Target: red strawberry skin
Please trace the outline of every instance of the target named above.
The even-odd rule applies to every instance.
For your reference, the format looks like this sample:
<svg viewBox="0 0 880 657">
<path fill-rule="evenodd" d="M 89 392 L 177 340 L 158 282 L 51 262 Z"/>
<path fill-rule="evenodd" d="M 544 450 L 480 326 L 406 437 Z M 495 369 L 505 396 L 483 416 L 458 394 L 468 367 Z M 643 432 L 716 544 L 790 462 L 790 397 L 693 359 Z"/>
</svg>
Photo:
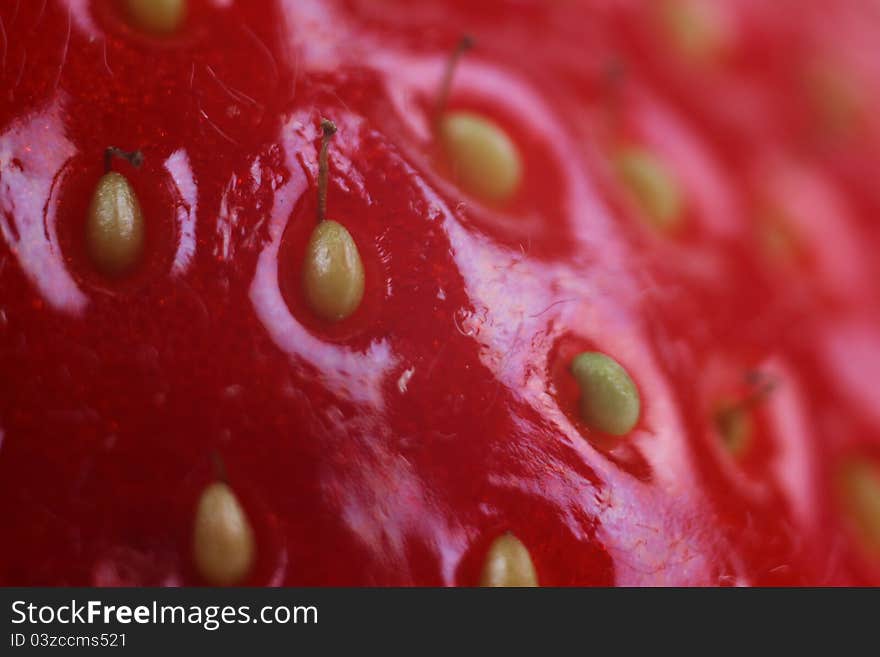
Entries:
<svg viewBox="0 0 880 657">
<path fill-rule="evenodd" d="M 803 62 L 820 55 L 859 77 L 865 110 L 878 104 L 880 82 L 860 67 L 842 34 L 857 23 L 861 40 L 880 33 L 880 17 L 863 2 L 834 2 L 837 31 L 827 25 L 830 1 L 723 2 L 727 49 L 719 62 L 696 63 L 673 53 L 652 12 L 639 2 L 197 2 L 179 33 L 162 39 L 138 32 L 114 2 L 4 2 L 0 110 L 0 397 L 0 585 L 169 585 L 201 583 L 189 557 L 194 510 L 219 457 L 254 529 L 257 559 L 247 585 L 474 585 L 492 539 L 509 530 L 527 545 L 542 585 L 843 585 L 880 583 L 880 570 L 843 513 L 836 481 L 846 459 L 880 457 L 880 406 L 873 380 L 880 352 L 876 209 L 877 129 L 868 110 L 842 134 L 831 134 L 797 101 Z M 524 161 L 523 185 L 505 207 L 483 204 L 460 191 L 432 141 L 430 108 L 448 53 L 464 32 L 478 41 L 457 70 L 450 103 L 494 118 L 518 145 Z M 301 295 L 302 256 L 315 221 L 319 118 L 334 120 L 327 216 L 346 225 L 361 250 L 366 279 L 365 299 L 351 319 L 332 325 L 313 318 Z M 89 201 L 110 145 L 144 152 L 144 167 L 113 164 L 130 179 L 148 222 L 144 259 L 127 279 L 106 280 L 91 267 L 82 235 Z M 578 418 L 578 388 L 567 366 L 584 349 L 608 353 L 625 366 L 640 390 L 643 414 L 630 436 L 612 443 L 594 434 Z M 623 144 L 640 144 L 663 156 L 680 181 L 686 209 L 681 231 L 666 236 L 649 229 L 614 176 L 610 158 Z M 756 371 L 776 384 L 754 412 L 754 436 L 747 454 L 735 460 L 720 445 L 711 410 L 725 396 L 747 395 L 747 373 Z M 797 257 L 778 263 L 759 247 L 754 218 L 766 203 L 796 217 Z"/>
</svg>

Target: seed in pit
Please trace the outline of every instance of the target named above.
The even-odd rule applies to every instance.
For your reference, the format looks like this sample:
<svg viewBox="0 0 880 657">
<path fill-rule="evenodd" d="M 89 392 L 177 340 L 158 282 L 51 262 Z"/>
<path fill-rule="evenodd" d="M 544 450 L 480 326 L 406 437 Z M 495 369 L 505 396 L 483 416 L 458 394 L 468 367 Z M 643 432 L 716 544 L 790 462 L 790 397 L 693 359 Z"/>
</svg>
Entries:
<svg viewBox="0 0 880 657">
<path fill-rule="evenodd" d="M 684 206 L 681 189 L 678 181 L 665 163 L 657 156 L 645 148 L 623 148 L 613 159 L 618 179 L 623 186 L 627 190 L 646 218 L 654 227 L 663 232 L 671 232 L 679 226 L 683 217 Z"/>
<path fill-rule="evenodd" d="M 474 45 L 470 37 L 463 37 L 448 59 L 444 76 L 438 91 L 434 116 L 436 138 L 451 166 L 456 179 L 466 191 L 481 199 L 492 202 L 503 202 L 512 198 L 520 185 L 523 167 L 518 149 L 505 130 L 487 116 L 471 111 L 447 111 L 448 100 L 456 67 L 463 54 Z"/>
<path fill-rule="evenodd" d="M 146 31 L 162 34 L 168 34 L 177 30 L 184 22 L 187 12 L 187 0 L 125 0 L 129 16 L 134 25 Z"/>
<path fill-rule="evenodd" d="M 582 352 L 572 361 L 571 370 L 581 389 L 580 411 L 583 421 L 591 428 L 610 435 L 621 436 L 630 432 L 637 424 L 640 414 L 640 396 L 637 388 L 626 370 L 615 360 L 604 354 L 596 352 Z"/>
<path fill-rule="evenodd" d="M 139 261 L 142 254 L 144 241 L 144 219 L 136 194 L 127 179 L 120 173 L 109 171 L 102 176 L 95 189 L 88 212 L 86 226 L 86 238 L 88 253 L 98 270 L 109 276 L 117 276 L 128 272 Z"/>
<path fill-rule="evenodd" d="M 193 536 L 193 556 L 196 569 L 205 581 L 214 586 L 225 586 L 239 584 L 250 572 L 254 559 L 255 548 L 253 533 L 245 512 L 231 488 L 225 482 L 214 482 L 205 489 L 200 498 L 196 512 Z"/>
<path fill-rule="evenodd" d="M 481 576 L 480 585 L 484 587 L 538 587 L 538 578 L 528 550 L 520 540 L 509 532 L 495 539 L 488 550 Z"/>
<path fill-rule="evenodd" d="M 345 319 L 354 313 L 362 301 L 365 283 L 364 269 L 357 246 L 348 230 L 341 223 L 326 219 L 326 207 L 329 141 L 336 132 L 336 126 L 330 121 L 324 118 L 321 123 L 323 134 L 319 162 L 317 226 L 313 230 L 308 243 L 303 265 L 302 283 L 306 301 L 314 313 L 326 321 L 335 322 Z"/>
</svg>

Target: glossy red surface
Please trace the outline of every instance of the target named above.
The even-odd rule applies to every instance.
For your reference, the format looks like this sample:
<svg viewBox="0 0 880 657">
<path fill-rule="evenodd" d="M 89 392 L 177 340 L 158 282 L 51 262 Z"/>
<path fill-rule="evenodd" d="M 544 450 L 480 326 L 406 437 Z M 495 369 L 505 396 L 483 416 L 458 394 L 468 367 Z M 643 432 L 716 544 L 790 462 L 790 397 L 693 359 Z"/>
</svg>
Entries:
<svg viewBox="0 0 880 657">
<path fill-rule="evenodd" d="M 543 585 L 879 584 L 880 570 L 848 528 L 834 480 L 844 458 L 880 455 L 880 311 L 877 210 L 880 71 L 863 53 L 880 35 L 877 6 L 853 0 L 724 0 L 726 47 L 718 62 L 694 63 L 677 54 L 645 5 L 634 0 L 559 2 L 193 1 L 185 28 L 168 39 L 141 35 L 108 0 L 5 1 L 0 8 L 0 378 L 0 584 L 198 584 L 188 548 L 197 496 L 214 475 L 212 454 L 219 454 L 255 530 L 258 560 L 248 584 L 476 584 L 490 541 L 509 529 L 527 545 Z M 504 126 L 523 152 L 525 185 L 507 207 L 488 207 L 458 191 L 431 140 L 429 109 L 448 54 L 463 32 L 478 38 L 457 72 L 450 104 L 482 111 Z M 321 115 L 340 128 L 332 147 L 328 215 L 349 228 L 367 271 L 365 301 L 353 317 L 334 327 L 312 318 L 299 291 L 300 258 L 314 221 L 316 162 Z M 128 279 L 107 281 L 91 268 L 82 239 L 85 212 L 108 145 L 144 151 L 141 170 L 116 162 L 138 193 L 148 225 L 145 261 Z M 577 390 L 566 363 L 583 348 L 606 352 L 625 365 L 641 391 L 643 411 L 637 430 L 621 441 L 593 435 L 577 418 Z M 682 232 L 670 238 L 652 233 L 613 176 L 609 156 L 628 143 L 659 153 L 683 186 L 687 209 Z M 832 133 L 811 114 L 802 84 L 805 66 L 816 58 L 834 63 L 861 88 L 859 119 Z M 748 453 L 736 460 L 722 449 L 711 418 L 719 399 L 747 394 L 746 376 L 756 369 L 778 385 L 754 413 L 755 433 Z M 794 225 L 796 258 L 773 259 L 760 249 L 756 223 L 768 205 Z"/>
</svg>

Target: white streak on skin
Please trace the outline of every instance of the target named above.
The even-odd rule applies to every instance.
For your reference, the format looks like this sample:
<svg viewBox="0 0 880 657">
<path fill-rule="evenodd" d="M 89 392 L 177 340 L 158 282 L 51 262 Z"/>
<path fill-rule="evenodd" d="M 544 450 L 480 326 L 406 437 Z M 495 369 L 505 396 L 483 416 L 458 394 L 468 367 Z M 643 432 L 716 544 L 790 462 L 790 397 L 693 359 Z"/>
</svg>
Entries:
<svg viewBox="0 0 880 657">
<path fill-rule="evenodd" d="M 268 216 L 260 200 L 241 206 L 242 192 L 246 197 L 250 192 L 255 196 L 263 182 L 263 166 L 260 157 L 256 157 L 251 164 L 249 171 L 250 179 L 246 176 L 240 179 L 236 174 L 232 174 L 222 193 L 216 223 L 216 231 L 221 241 L 215 249 L 215 256 L 228 261 L 234 257 L 237 249 L 251 249 L 260 247 L 262 238 L 261 229 Z M 247 214 L 255 214 L 259 217 L 255 223 L 247 228 L 246 232 L 239 228 L 239 219 L 243 212 Z"/>
<path fill-rule="evenodd" d="M 172 272 L 177 275 L 182 275 L 187 270 L 195 250 L 196 238 L 196 225 L 198 193 L 191 166 L 186 151 L 178 148 L 164 163 L 164 167 L 169 173 L 175 185 L 180 198 L 176 211 L 178 226 L 178 236 L 179 240 L 172 267 Z"/>
<path fill-rule="evenodd" d="M 397 387 L 401 394 L 406 393 L 408 384 L 411 378 L 415 371 L 415 367 L 410 367 L 402 373 L 397 382 Z"/>
<path fill-rule="evenodd" d="M 798 379 L 782 362 L 775 360 L 759 367 L 759 371 L 767 375 L 768 380 L 778 382 L 766 401 L 771 436 L 775 439 L 777 447 L 771 467 L 795 517 L 806 531 L 816 528 L 816 510 L 821 508 L 816 495 L 820 488 L 817 481 L 819 475 L 815 449 L 816 439 L 811 423 L 802 410 L 812 406 L 798 385 Z"/>
<path fill-rule="evenodd" d="M 239 208 L 232 205 L 229 200 L 229 194 L 235 189 L 237 178 L 234 172 L 222 195 L 216 223 L 216 229 L 221 239 L 221 243 L 219 247 L 219 252 L 214 254 L 228 261 L 231 255 L 230 251 L 232 232 L 238 222 Z"/>
<path fill-rule="evenodd" d="M 250 171 L 253 183 L 253 187 L 257 190 L 260 186 L 262 181 L 262 168 L 259 156 L 253 162 Z"/>
<path fill-rule="evenodd" d="M 308 188 L 308 181 L 295 154 L 314 150 L 313 144 L 302 137 L 299 128 L 309 120 L 309 114 L 303 113 L 294 115 L 281 129 L 279 140 L 284 146 L 291 177 L 285 185 L 275 191 L 269 227 L 270 240 L 260 253 L 249 295 L 257 316 L 277 346 L 293 358 L 304 360 L 316 368 L 325 384 L 330 390 L 356 402 L 367 404 L 378 410 L 384 409 L 383 382 L 398 360 L 386 339 L 373 340 L 364 352 L 355 351 L 345 346 L 329 343 L 315 336 L 299 323 L 291 313 L 281 293 L 278 278 L 278 255 L 282 236 L 298 199 Z"/>
<path fill-rule="evenodd" d="M 285 544 L 279 551 L 275 568 L 269 578 L 267 586 L 272 587 L 283 587 L 287 574 L 289 559 L 288 549 Z"/>
<path fill-rule="evenodd" d="M 348 21 L 339 13 L 335 12 L 327 3 L 301 0 L 284 0 L 279 11 L 284 23 L 283 33 L 291 38 L 291 45 L 296 53 L 301 53 L 305 60 L 304 64 L 311 70 L 333 71 L 339 66 L 338 44 L 343 43 L 355 43 L 346 36 L 351 30 Z"/>
<path fill-rule="evenodd" d="M 226 399 L 235 399 L 241 396 L 241 395 L 244 390 L 243 386 L 239 384 L 232 384 L 224 388 L 222 392 L 222 396 Z"/>
<path fill-rule="evenodd" d="M 364 444 L 358 461 L 349 472 L 338 467 L 328 468 L 321 476 L 323 497 L 338 505 L 337 513 L 347 527 L 363 544 L 384 569 L 388 563 L 395 564 L 394 576 L 403 581 L 410 579 L 408 552 L 413 539 L 423 540 L 427 537 L 429 549 L 438 563 L 445 585 L 453 585 L 456 580 L 455 574 L 469 542 L 466 532 L 450 517 L 446 508 L 436 504 L 436 498 L 414 470 L 411 462 L 389 447 L 388 426 L 370 426 L 372 419 L 360 415 L 335 428 L 336 435 L 349 435 L 351 440 L 361 440 Z"/>
<path fill-rule="evenodd" d="M 90 42 L 101 35 L 101 30 L 97 27 L 92 18 L 89 6 L 91 0 L 61 0 L 62 4 L 66 6 L 70 17 L 71 17 L 73 24 Z"/>
<path fill-rule="evenodd" d="M 87 306 L 88 300 L 67 270 L 58 242 L 56 229 L 57 193 L 64 176 L 66 163 L 76 152 L 74 146 L 65 138 L 61 116 L 63 112 L 63 103 L 60 96 L 44 110 L 12 123 L 0 138 L 0 233 L 18 260 L 20 267 L 48 304 L 57 310 L 75 315 L 81 313 Z M 21 163 L 20 169 L 13 159 Z"/>
<path fill-rule="evenodd" d="M 100 587 L 143 586 L 155 582 L 164 587 L 174 587 L 181 586 L 182 582 L 178 573 L 173 571 L 173 554 L 164 551 L 160 553 L 148 552 L 129 547 L 117 546 L 104 549 L 101 555 L 96 557 L 91 567 L 91 585 Z M 147 582 L 143 578 L 145 572 L 150 572 L 157 566 L 168 570 L 162 574 L 156 572 Z"/>
<path fill-rule="evenodd" d="M 874 426 L 880 427 L 880 386 L 876 384 L 877 373 L 880 369 L 880 337 L 877 333 L 876 324 L 862 320 L 850 320 L 844 323 L 830 323 L 826 329 L 820 352 L 828 376 L 842 396 L 846 397 Z"/>
</svg>

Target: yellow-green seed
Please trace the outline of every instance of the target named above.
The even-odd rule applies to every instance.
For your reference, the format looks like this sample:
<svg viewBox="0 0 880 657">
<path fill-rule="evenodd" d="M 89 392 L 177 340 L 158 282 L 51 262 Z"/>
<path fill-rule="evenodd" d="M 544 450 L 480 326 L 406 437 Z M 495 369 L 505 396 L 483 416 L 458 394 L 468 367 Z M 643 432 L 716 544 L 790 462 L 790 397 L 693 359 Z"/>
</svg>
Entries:
<svg viewBox="0 0 880 657">
<path fill-rule="evenodd" d="M 641 148 L 627 148 L 619 152 L 615 158 L 615 168 L 619 179 L 628 190 L 648 220 L 657 228 L 663 231 L 672 231 L 679 225 L 683 214 L 683 202 L 679 183 L 663 161 L 649 151 Z"/>
<path fill-rule="evenodd" d="M 364 293 L 364 270 L 358 249 L 348 230 L 340 223 L 330 220 L 325 220 L 320 222 L 312 232 L 307 248 L 304 262 L 303 277 L 304 292 L 308 303 L 314 313 L 323 319 L 335 322 L 346 318 L 353 314 L 360 304 Z"/>
<path fill-rule="evenodd" d="M 480 585 L 484 587 L 538 587 L 538 581 L 535 569 L 528 551 L 521 541 L 511 534 L 507 533 L 495 539 L 489 548 L 481 575 Z"/>
<path fill-rule="evenodd" d="M 777 264 L 792 265 L 798 261 L 801 256 L 802 248 L 796 229 L 781 210 L 769 207 L 760 210 L 756 222 L 756 234 L 759 247 L 770 263 Z"/>
<path fill-rule="evenodd" d="M 202 493 L 196 512 L 193 539 L 193 557 L 196 568 L 205 581 L 216 586 L 234 585 L 242 581 L 250 571 L 253 563 L 255 550 L 253 532 L 245 513 L 233 492 L 226 483 L 216 482 L 209 485 Z"/>
<path fill-rule="evenodd" d="M 580 408 L 582 419 L 590 427 L 598 431 L 615 436 L 621 436 L 630 432 L 638 421 L 640 413 L 640 398 L 638 390 L 626 370 L 612 358 L 597 352 L 583 352 L 572 361 L 571 370 L 579 385 L 581 393 Z"/>
<path fill-rule="evenodd" d="M 507 201 L 518 189 L 522 175 L 522 163 L 517 147 L 503 129 L 489 119 L 471 112 L 457 111 L 444 114 L 439 126 L 439 135 L 445 152 L 450 160 L 457 179 L 465 190 L 479 198 L 495 202 Z"/>
<path fill-rule="evenodd" d="M 739 457 L 745 453 L 751 441 L 753 432 L 753 424 L 750 409 L 738 408 L 732 403 L 725 403 L 720 405 L 714 416 L 716 430 L 723 445 L 732 456 Z"/>
<path fill-rule="evenodd" d="M 99 181 L 93 194 L 86 221 L 86 239 L 88 252 L 98 270 L 107 275 L 114 276 L 122 274 L 132 268 L 139 260 L 143 250 L 144 236 L 144 220 L 136 194 L 125 177 L 117 172 L 107 172 Z"/>
<path fill-rule="evenodd" d="M 165 34 L 173 32 L 178 29 L 185 19 L 187 11 L 187 0 L 125 0 L 130 18 L 136 26 L 146 31 Z"/>
<path fill-rule="evenodd" d="M 808 67 L 804 74 L 804 81 L 807 103 L 816 127 L 823 136 L 840 139 L 850 137 L 856 132 L 865 111 L 864 91 L 860 88 L 857 80 L 848 72 L 844 66 L 825 61 L 819 61 Z"/>
<path fill-rule="evenodd" d="M 844 507 L 861 536 L 867 551 L 880 558 L 880 466 L 865 459 L 855 459 L 843 466 L 841 479 Z"/>
<path fill-rule="evenodd" d="M 684 57 L 694 62 L 707 62 L 717 57 L 724 49 L 725 39 L 717 8 L 710 2 L 703 0 L 664 0 L 658 7 L 660 25 L 674 48 Z"/>
</svg>

